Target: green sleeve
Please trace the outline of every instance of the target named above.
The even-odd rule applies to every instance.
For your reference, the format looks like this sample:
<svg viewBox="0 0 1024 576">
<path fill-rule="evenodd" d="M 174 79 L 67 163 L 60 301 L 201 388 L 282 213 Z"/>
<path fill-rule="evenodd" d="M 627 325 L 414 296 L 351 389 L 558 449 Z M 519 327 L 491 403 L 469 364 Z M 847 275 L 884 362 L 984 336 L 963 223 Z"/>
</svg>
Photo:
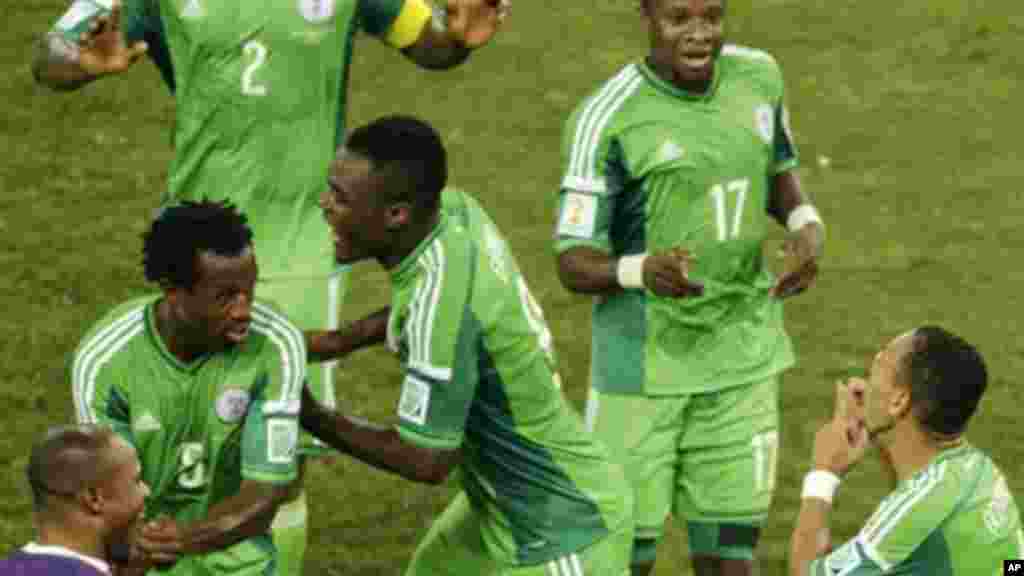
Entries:
<svg viewBox="0 0 1024 576">
<path fill-rule="evenodd" d="M 827 556 L 816 559 L 811 563 L 809 572 L 810 576 L 834 576 L 838 575 L 851 576 L 881 576 L 885 573 L 877 564 L 866 555 L 856 540 L 852 540 L 835 549 Z"/>
<path fill-rule="evenodd" d="M 113 375 L 113 367 L 105 366 L 95 374 L 89 374 L 86 381 L 80 381 L 79 374 L 73 374 L 72 379 L 76 408 L 76 420 L 82 424 L 102 424 L 110 427 L 128 442 L 134 444 L 131 422 L 130 396 Z"/>
<path fill-rule="evenodd" d="M 479 381 L 478 356 L 482 341 L 479 327 L 470 308 L 469 297 L 473 274 L 471 257 L 463 245 L 451 250 L 444 249 L 439 240 L 426 253 L 427 269 L 417 280 L 413 298 L 409 305 L 408 319 L 401 334 L 402 345 L 408 352 L 398 410 L 400 434 L 411 442 L 432 448 L 453 449 L 461 444 L 466 423 Z"/>
<path fill-rule="evenodd" d="M 402 10 L 405 0 L 359 0 L 359 22 L 362 29 L 371 35 L 382 36 L 389 30 Z"/>
<path fill-rule="evenodd" d="M 263 349 L 264 373 L 253 387 L 242 433 L 242 476 L 247 479 L 283 484 L 294 479 L 297 471 L 296 457 L 299 435 L 298 419 L 302 386 L 305 382 L 306 352 L 302 333 L 287 321 L 275 310 L 261 304 L 254 307 L 254 325 L 268 337 Z"/>
<path fill-rule="evenodd" d="M 560 192 L 555 250 L 560 253 L 577 246 L 590 247 L 606 253 L 612 253 L 611 231 L 616 204 L 625 186 L 627 170 L 621 151 L 621 147 L 614 143 L 608 147 L 600 164 L 601 168 L 602 182 L 600 186 L 591 186 L 577 181 L 577 188 L 572 188 L 572 179 L 566 179 Z"/>
<path fill-rule="evenodd" d="M 775 174 L 781 173 L 795 168 L 799 164 L 795 145 L 793 141 L 790 126 L 789 113 L 784 102 L 780 101 L 775 107 L 774 114 L 775 123 L 773 153 L 773 170 Z"/>
</svg>

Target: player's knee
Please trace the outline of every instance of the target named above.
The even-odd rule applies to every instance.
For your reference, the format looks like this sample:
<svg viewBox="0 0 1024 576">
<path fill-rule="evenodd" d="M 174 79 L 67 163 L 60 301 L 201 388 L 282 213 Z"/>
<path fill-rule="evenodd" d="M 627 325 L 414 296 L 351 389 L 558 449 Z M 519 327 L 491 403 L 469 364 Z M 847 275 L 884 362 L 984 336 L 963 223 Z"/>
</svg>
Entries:
<svg viewBox="0 0 1024 576">
<path fill-rule="evenodd" d="M 646 567 L 648 572 L 655 562 L 658 542 L 657 538 L 638 538 L 634 540 L 631 558 L 631 566 L 638 568 Z M 634 569 L 634 575 L 637 573 Z"/>
<path fill-rule="evenodd" d="M 692 522 L 687 525 L 691 555 L 696 556 L 730 560 L 752 561 L 759 538 L 761 529 L 757 526 L 746 524 L 712 523 L 700 523 Z"/>
</svg>

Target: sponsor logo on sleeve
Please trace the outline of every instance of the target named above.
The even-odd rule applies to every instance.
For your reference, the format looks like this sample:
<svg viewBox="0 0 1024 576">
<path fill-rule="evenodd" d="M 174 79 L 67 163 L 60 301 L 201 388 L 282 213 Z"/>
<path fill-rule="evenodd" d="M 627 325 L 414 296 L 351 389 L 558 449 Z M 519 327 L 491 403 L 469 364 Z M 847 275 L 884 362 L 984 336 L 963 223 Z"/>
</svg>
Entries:
<svg viewBox="0 0 1024 576">
<path fill-rule="evenodd" d="M 298 425 L 295 420 L 289 419 L 274 418 L 267 421 L 268 434 L 267 439 L 267 461 L 273 464 L 289 464 L 294 461 L 298 437 Z"/>
<path fill-rule="evenodd" d="M 407 375 L 404 381 L 399 402 L 398 415 L 402 419 L 421 426 L 425 425 L 429 408 L 431 392 L 430 385 L 411 375 Z"/>
<path fill-rule="evenodd" d="M 563 235 L 589 239 L 593 237 L 596 227 L 598 200 L 595 196 L 573 192 L 568 192 L 565 197 L 562 213 L 558 229 L 559 234 Z"/>
</svg>

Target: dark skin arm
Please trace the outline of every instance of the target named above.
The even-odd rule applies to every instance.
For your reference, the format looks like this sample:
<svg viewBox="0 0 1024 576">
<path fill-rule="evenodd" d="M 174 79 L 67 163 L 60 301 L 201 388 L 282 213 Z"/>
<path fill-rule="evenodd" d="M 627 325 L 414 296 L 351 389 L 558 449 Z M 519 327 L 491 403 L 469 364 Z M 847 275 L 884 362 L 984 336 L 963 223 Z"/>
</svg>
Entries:
<svg viewBox="0 0 1024 576">
<path fill-rule="evenodd" d="M 302 427 L 324 442 L 340 452 L 350 455 L 375 467 L 401 476 L 412 481 L 435 485 L 441 484 L 461 459 L 461 449 L 449 450 L 436 450 L 417 446 L 406 442 L 394 427 L 381 427 L 352 416 L 324 409 L 311 395 L 308 388 L 304 386 L 300 419 Z"/>
<path fill-rule="evenodd" d="M 618 281 L 617 276 L 618 259 L 592 248 L 580 246 L 568 249 L 558 256 L 558 265 L 559 279 L 568 290 L 583 294 L 614 294 L 623 290 Z M 644 285 L 658 296 L 678 298 L 701 295 L 704 286 L 687 278 L 688 265 L 695 258 L 687 251 L 677 248 L 648 256 L 645 261 L 643 271 Z"/>
<path fill-rule="evenodd" d="M 786 261 L 783 272 L 771 292 L 774 297 L 785 298 L 801 293 L 813 284 L 818 272 L 818 261 L 822 255 L 824 240 L 824 228 L 815 222 L 804 225 L 799 231 L 791 232 L 784 243 L 783 250 Z M 791 170 L 776 175 L 772 184 L 772 192 L 769 199 L 768 212 L 781 226 L 786 227 L 789 215 L 797 207 L 808 202 L 795 171 Z"/>
<path fill-rule="evenodd" d="M 354 322 L 342 329 L 327 331 L 308 331 L 304 332 L 309 362 L 314 363 L 323 362 L 341 358 L 359 349 L 375 345 L 385 341 L 390 308 L 384 308 Z"/>
<path fill-rule="evenodd" d="M 147 47 L 143 41 L 130 46 L 125 44 L 121 23 L 121 2 L 115 2 L 109 14 L 96 19 L 79 39 L 75 47 L 57 35 L 48 34 L 39 42 L 32 68 L 33 76 L 37 82 L 57 91 L 74 91 L 103 76 L 120 73 L 126 70 L 146 53 Z"/>
<path fill-rule="evenodd" d="M 508 11 L 509 0 L 447 0 L 442 14 L 435 14 L 435 21 L 441 18 L 442 22 L 427 22 L 416 42 L 402 51 L 405 56 L 424 69 L 439 70 L 448 69 L 458 66 L 468 59 L 471 51 L 485 44 L 493 37 Z"/>
<path fill-rule="evenodd" d="M 159 519 L 143 527 L 136 541 L 138 548 L 151 559 L 158 563 L 172 562 L 183 556 L 203 554 L 226 548 L 236 543 L 268 531 L 278 507 L 287 497 L 291 484 L 273 484 L 248 480 L 243 480 L 237 493 L 212 507 L 204 520 L 184 526 L 171 519 Z"/>
</svg>

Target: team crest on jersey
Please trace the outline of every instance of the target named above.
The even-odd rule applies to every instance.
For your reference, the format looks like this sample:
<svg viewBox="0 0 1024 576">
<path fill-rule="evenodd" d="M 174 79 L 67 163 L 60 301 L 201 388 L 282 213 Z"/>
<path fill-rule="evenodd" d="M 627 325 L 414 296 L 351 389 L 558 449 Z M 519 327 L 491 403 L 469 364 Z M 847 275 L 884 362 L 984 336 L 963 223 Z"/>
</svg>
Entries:
<svg viewBox="0 0 1024 576">
<path fill-rule="evenodd" d="M 312 24 L 321 24 L 330 20 L 334 17 L 336 10 L 336 0 L 298 0 L 298 8 L 299 12 L 306 21 Z"/>
<path fill-rule="evenodd" d="M 225 423 L 233 423 L 241 421 L 247 411 L 250 400 L 250 396 L 247 390 L 239 388 L 225 388 L 216 401 L 215 408 L 218 418 Z"/>
<path fill-rule="evenodd" d="M 180 14 L 181 18 L 187 20 L 196 20 L 200 19 L 205 15 L 205 11 L 200 1 L 201 0 L 184 0 Z"/>
<path fill-rule="evenodd" d="M 774 115 L 772 107 L 766 103 L 757 107 L 755 111 L 755 124 L 759 134 L 765 142 L 769 144 L 772 142 L 774 134 Z"/>
</svg>

